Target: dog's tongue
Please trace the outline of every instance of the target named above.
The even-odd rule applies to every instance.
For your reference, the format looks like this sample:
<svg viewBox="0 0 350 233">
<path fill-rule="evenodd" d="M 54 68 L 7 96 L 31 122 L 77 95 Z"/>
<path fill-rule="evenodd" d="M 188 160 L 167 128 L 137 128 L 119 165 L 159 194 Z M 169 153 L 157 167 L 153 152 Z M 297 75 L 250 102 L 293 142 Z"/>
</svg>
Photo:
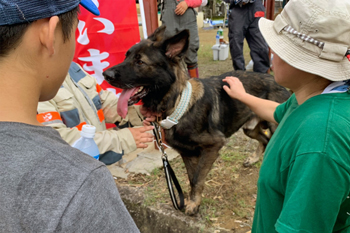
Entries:
<svg viewBox="0 0 350 233">
<path fill-rule="evenodd" d="M 138 87 L 130 89 L 123 89 L 118 100 L 117 111 L 120 116 L 124 118 L 125 118 L 128 112 L 128 101 L 132 95 Z"/>
</svg>

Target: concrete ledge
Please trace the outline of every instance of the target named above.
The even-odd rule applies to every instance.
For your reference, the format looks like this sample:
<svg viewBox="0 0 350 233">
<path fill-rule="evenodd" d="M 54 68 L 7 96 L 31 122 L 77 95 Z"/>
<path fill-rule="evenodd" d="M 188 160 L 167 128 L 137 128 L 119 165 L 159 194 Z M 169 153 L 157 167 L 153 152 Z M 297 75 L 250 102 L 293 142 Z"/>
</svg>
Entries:
<svg viewBox="0 0 350 233">
<path fill-rule="evenodd" d="M 226 229 L 220 228 L 221 229 L 208 228 L 203 224 L 199 223 L 200 217 L 192 217 L 188 216 L 181 212 L 176 210 L 171 206 L 167 204 L 157 204 L 157 206 L 153 207 L 143 205 L 144 201 L 144 196 L 142 188 L 136 188 L 125 185 L 119 186 L 118 187 L 120 194 L 126 206 L 134 220 L 136 224 L 139 228 L 141 233 L 212 233 L 227 233 L 232 231 Z"/>
</svg>

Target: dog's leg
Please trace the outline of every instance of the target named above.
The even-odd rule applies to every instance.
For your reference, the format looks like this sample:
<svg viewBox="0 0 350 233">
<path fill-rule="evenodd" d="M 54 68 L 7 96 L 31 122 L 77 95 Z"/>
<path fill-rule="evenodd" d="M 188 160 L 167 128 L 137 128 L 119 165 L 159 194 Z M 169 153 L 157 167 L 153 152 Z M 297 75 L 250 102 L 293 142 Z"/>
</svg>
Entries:
<svg viewBox="0 0 350 233">
<path fill-rule="evenodd" d="M 259 119 L 257 116 L 256 118 L 254 118 L 243 126 L 243 130 L 245 134 L 249 137 L 253 139 L 256 139 L 259 143 L 259 144 L 255 152 L 244 161 L 243 165 L 246 167 L 250 166 L 254 164 L 259 161 L 260 158 L 263 154 L 265 150 L 267 144 L 272 134 L 264 129 L 269 128 L 274 131 L 275 130 L 270 127 L 268 127 L 268 123 Z"/>
<path fill-rule="evenodd" d="M 267 121 L 268 127 L 269 129 L 271 134 L 270 137 L 271 139 L 271 137 L 274 133 L 276 130 L 278 125 L 274 123 L 268 122 Z"/>
<path fill-rule="evenodd" d="M 190 189 L 191 187 L 190 193 L 186 199 L 185 200 L 185 206 L 186 208 L 185 211 L 187 215 L 187 206 L 191 206 L 193 202 L 192 200 L 191 202 L 191 196 L 193 188 L 193 178 L 200 159 L 199 156 L 187 156 L 181 155 L 185 165 L 187 171 L 188 177 L 190 184 Z M 200 200 L 199 202 L 198 206 L 200 204 Z M 198 211 L 197 209 L 196 211 Z"/>
<path fill-rule="evenodd" d="M 248 167 L 258 162 L 260 158 L 263 154 L 265 150 L 265 146 L 266 147 L 263 143 L 259 142 L 258 146 L 255 152 L 244 161 L 243 165 L 246 167 Z"/>
<path fill-rule="evenodd" d="M 185 213 L 189 215 L 193 215 L 197 213 L 200 205 L 201 204 L 202 194 L 205 184 L 206 177 L 211 169 L 213 164 L 219 155 L 218 152 L 222 145 L 220 146 L 216 146 L 212 148 L 209 148 L 202 152 L 201 156 L 182 156 L 186 167 L 190 183 L 191 190 L 189 196 L 186 200 L 186 208 Z"/>
</svg>

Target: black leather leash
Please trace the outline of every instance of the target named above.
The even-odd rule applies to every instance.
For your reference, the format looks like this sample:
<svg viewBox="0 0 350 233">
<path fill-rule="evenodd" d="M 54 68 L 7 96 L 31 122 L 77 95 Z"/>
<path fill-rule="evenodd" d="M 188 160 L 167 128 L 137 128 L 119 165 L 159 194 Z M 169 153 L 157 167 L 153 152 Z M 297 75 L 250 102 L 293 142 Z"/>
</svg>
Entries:
<svg viewBox="0 0 350 233">
<path fill-rule="evenodd" d="M 162 142 L 158 124 L 154 122 L 151 123 L 154 127 L 153 132 L 155 136 L 157 145 L 160 150 L 162 154 L 162 159 L 168 188 L 169 192 L 173 205 L 176 210 L 182 210 L 184 206 L 184 196 L 180 185 L 172 168 L 171 167 L 169 162 L 163 145 Z M 178 205 L 177 199 L 175 193 L 174 194 L 173 182 L 177 190 L 180 200 L 180 205 Z"/>
</svg>

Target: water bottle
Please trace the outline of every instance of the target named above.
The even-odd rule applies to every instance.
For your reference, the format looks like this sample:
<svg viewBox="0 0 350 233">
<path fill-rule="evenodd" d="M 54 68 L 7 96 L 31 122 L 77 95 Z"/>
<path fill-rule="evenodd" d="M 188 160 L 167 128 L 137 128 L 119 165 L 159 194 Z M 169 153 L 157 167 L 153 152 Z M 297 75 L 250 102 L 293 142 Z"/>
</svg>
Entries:
<svg viewBox="0 0 350 233">
<path fill-rule="evenodd" d="M 96 127 L 91 125 L 83 125 L 81 132 L 81 136 L 77 141 L 73 143 L 72 147 L 76 148 L 89 155 L 98 160 L 100 155 L 99 152 L 99 150 L 93 138 L 94 138 L 96 130 Z"/>
<path fill-rule="evenodd" d="M 220 26 L 217 32 L 219 35 L 219 36 L 223 36 L 223 30 Z"/>
<path fill-rule="evenodd" d="M 216 45 L 219 45 L 220 43 L 220 36 L 218 32 L 216 35 Z"/>
<path fill-rule="evenodd" d="M 217 33 L 219 34 L 219 43 L 222 44 L 224 43 L 223 30 L 221 27 L 219 28 Z"/>
</svg>

